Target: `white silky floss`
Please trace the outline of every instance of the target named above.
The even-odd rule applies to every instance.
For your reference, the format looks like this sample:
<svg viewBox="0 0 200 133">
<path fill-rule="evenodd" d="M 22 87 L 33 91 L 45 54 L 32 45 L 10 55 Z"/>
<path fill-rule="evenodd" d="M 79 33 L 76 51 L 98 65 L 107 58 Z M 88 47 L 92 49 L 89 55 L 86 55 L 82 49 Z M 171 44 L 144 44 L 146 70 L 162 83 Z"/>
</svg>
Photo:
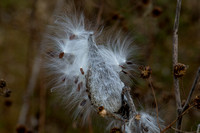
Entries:
<svg viewBox="0 0 200 133">
<path fill-rule="evenodd" d="M 133 40 L 126 38 L 128 37 L 122 38 L 120 35 L 120 31 L 117 36 L 108 38 L 104 45 L 98 45 L 99 43 L 95 41 L 97 37 L 95 31 L 90 30 L 86 30 L 86 25 L 87 25 L 87 29 L 92 29 L 88 24 L 85 24 L 83 14 L 79 17 L 72 14 L 67 16 L 59 17 L 55 20 L 53 25 L 48 27 L 49 31 L 45 38 L 43 42 L 43 50 L 45 54 L 45 66 L 46 72 L 49 78 L 49 83 L 52 88 L 51 90 L 56 92 L 60 95 L 63 102 L 67 103 L 69 109 L 75 109 L 75 118 L 82 116 L 81 117 L 82 121 L 85 122 L 90 114 L 95 111 L 98 112 L 98 107 L 104 107 L 105 110 L 111 113 L 117 113 L 122 106 L 122 90 L 125 85 L 121 79 L 120 80 L 120 75 L 125 71 L 133 70 L 134 62 L 130 61 L 133 51 L 134 53 L 135 48 L 130 46 Z M 142 124 L 146 117 L 142 114 Z M 148 124 L 144 126 L 151 127 L 155 125 Z M 154 131 L 157 132 L 157 126 Z M 99 33 L 100 37 L 102 33 Z"/>
</svg>

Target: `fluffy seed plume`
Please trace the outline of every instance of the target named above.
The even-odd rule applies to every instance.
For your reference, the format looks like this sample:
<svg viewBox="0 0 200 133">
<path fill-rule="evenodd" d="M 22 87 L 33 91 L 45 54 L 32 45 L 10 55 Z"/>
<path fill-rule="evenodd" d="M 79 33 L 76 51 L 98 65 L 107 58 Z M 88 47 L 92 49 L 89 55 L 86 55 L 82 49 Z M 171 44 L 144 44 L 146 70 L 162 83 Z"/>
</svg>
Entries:
<svg viewBox="0 0 200 133">
<path fill-rule="evenodd" d="M 104 39 L 102 34 L 96 31 L 92 30 L 93 28 L 89 26 L 91 24 L 85 23 L 84 15 L 79 15 L 70 13 L 64 16 L 58 16 L 55 20 L 53 25 L 48 26 L 48 33 L 45 38 L 43 42 L 43 48 L 45 59 L 45 65 L 46 73 L 48 77 L 52 92 L 57 92 L 65 102 L 65 104 L 67 100 L 67 103 L 71 109 L 76 108 L 75 117 L 82 115 L 83 119 L 87 117 L 94 110 L 98 110 L 99 107 L 103 107 L 105 108 L 98 113 L 103 116 L 105 115 L 105 110 L 112 113 L 117 112 L 121 107 L 122 100 L 121 97 L 122 90 L 125 85 L 120 78 L 120 73 L 124 71 L 128 71 L 134 68 L 130 68 L 134 63 L 130 58 L 131 53 L 130 51 L 134 49 L 129 45 L 133 42 L 129 39 L 120 37 L 120 31 L 115 37 L 111 36 Z M 96 42 L 97 37 L 99 41 L 100 40 L 105 40 L 103 45 L 97 45 L 101 43 Z"/>
<path fill-rule="evenodd" d="M 74 110 L 74 118 L 81 118 L 83 123 L 87 121 L 89 115 L 94 114 L 98 114 L 104 117 L 113 119 L 122 122 L 129 121 L 129 113 L 131 108 L 128 99 L 132 101 L 132 99 L 123 94 L 123 89 L 127 84 L 124 77 L 134 76 L 131 74 L 135 69 L 135 63 L 132 58 L 136 49 L 131 45 L 133 40 L 128 37 L 123 37 L 121 32 L 114 33 L 105 36 L 104 31 L 98 32 L 91 27 L 89 23 L 85 23 L 84 17 L 82 14 L 78 15 L 70 12 L 66 15 L 57 17 L 52 25 L 48 26 L 48 31 L 43 42 L 44 66 L 49 84 L 52 92 L 56 92 L 60 96 L 64 103 L 67 103 L 69 110 Z M 138 118 L 141 128 L 144 127 L 148 131 L 157 133 L 158 129 L 154 119 L 150 116 L 141 112 Z M 127 129 L 133 124 L 135 122 L 126 122 Z M 117 130 L 113 132 L 122 132 Z M 130 112 L 132 118 L 135 120 Z M 117 127 L 119 127 L 118 123 Z"/>
<path fill-rule="evenodd" d="M 141 112 L 137 114 L 136 113 L 135 117 L 130 120 L 126 124 L 126 133 L 132 133 L 134 130 L 134 132 L 149 133 L 160 133 L 160 131 L 157 121 L 156 117 L 149 114 L 147 113 Z M 161 125 L 161 129 L 162 128 L 165 126 Z M 160 123 L 162 123 L 162 120 L 160 120 Z"/>
</svg>

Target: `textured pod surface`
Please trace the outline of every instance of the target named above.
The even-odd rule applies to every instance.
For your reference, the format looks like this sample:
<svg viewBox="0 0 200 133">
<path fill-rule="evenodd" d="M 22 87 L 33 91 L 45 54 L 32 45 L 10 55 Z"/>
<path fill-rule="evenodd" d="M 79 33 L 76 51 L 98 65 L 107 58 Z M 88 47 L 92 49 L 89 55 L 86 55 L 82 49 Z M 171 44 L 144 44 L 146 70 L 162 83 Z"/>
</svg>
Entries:
<svg viewBox="0 0 200 133">
<path fill-rule="evenodd" d="M 43 51 L 45 60 L 44 65 L 46 71 L 47 79 L 52 91 L 57 93 L 63 102 L 68 106 L 68 110 L 73 110 L 74 114 L 74 118 L 81 118 L 84 124 L 87 120 L 89 115 L 96 111 L 97 114 L 99 107 L 104 107 L 104 110 L 113 113 L 118 113 L 120 116 L 119 111 L 122 107 L 122 90 L 125 85 L 120 76 L 125 71 L 133 70 L 133 64 L 132 60 L 129 60 L 133 52 L 134 48 L 130 47 L 132 40 L 120 36 L 120 32 L 116 35 L 104 37 L 101 32 L 99 32 L 90 27 L 90 24 L 86 24 L 83 15 L 79 15 L 71 13 L 66 14 L 68 15 L 57 17 L 52 25 L 48 26 L 48 31 L 43 42 Z M 96 40 L 105 40 L 101 43 Z M 128 61 L 132 63 L 127 63 Z"/>
<path fill-rule="evenodd" d="M 122 89 L 124 86 L 123 82 L 120 80 L 119 73 L 115 72 L 111 65 L 106 62 L 100 53 L 99 50 L 91 36 L 89 39 L 89 49 L 88 58 L 89 62 L 88 83 L 91 95 L 91 101 L 94 105 L 98 106 L 102 106 L 107 110 L 111 112 L 116 112 L 120 109 L 122 100 L 121 97 Z"/>
</svg>

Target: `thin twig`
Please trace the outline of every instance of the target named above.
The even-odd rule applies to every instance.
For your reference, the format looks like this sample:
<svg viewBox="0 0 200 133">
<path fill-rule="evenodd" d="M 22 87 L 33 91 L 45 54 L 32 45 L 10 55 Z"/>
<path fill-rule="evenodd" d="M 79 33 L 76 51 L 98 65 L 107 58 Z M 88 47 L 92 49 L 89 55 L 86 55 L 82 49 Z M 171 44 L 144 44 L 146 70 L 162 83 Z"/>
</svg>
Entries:
<svg viewBox="0 0 200 133">
<path fill-rule="evenodd" d="M 39 1 L 35 0 L 34 0 L 32 4 L 32 8 L 30 16 L 30 34 L 28 50 L 27 57 L 28 57 L 27 64 L 27 81 L 28 81 L 25 94 L 24 95 L 23 103 L 21 109 L 20 114 L 18 120 L 18 125 L 23 125 L 27 126 L 28 119 L 28 115 L 30 108 L 31 104 L 30 100 L 34 90 L 37 81 L 38 73 L 39 75 L 40 65 L 40 61 L 37 56 L 36 58 L 35 56 L 34 62 L 32 65 L 30 62 L 30 58 L 32 57 L 31 53 L 34 54 L 33 51 L 36 48 L 33 48 L 33 44 L 37 36 L 36 35 L 36 28 L 34 27 L 35 23 L 36 16 L 37 2 Z M 33 66 L 31 72 L 29 72 L 30 66 L 31 65 Z M 30 77 L 29 74 L 29 73 L 31 73 Z"/>
<path fill-rule="evenodd" d="M 157 123 L 159 127 L 159 128 L 161 132 L 161 127 L 159 122 L 159 118 L 158 107 L 157 100 L 155 94 L 154 88 L 152 84 L 151 78 L 151 76 L 148 80 L 150 87 L 152 90 L 152 91 L 154 98 L 156 106 L 157 119 Z"/>
<path fill-rule="evenodd" d="M 183 108 L 183 111 L 186 109 L 189 104 L 193 93 L 199 80 L 200 76 L 200 67 L 199 67 L 194 81 L 191 89 L 186 102 Z"/>
<path fill-rule="evenodd" d="M 179 130 L 173 127 L 170 128 L 176 131 L 179 131 L 181 133 L 196 133 L 196 131 L 192 131 L 190 132 Z"/>
<path fill-rule="evenodd" d="M 174 67 L 178 62 L 178 33 L 179 21 L 181 6 L 181 0 L 177 0 L 177 3 L 176 12 L 174 25 L 173 34 L 173 69 Z M 175 77 L 175 74 L 174 77 L 174 87 L 176 102 L 177 108 L 177 112 L 178 114 L 176 115 L 180 116 L 182 108 L 181 101 L 180 93 L 179 84 L 179 79 Z M 176 128 L 180 130 L 181 129 L 181 125 L 182 117 L 177 117 L 180 119 L 177 121 Z"/>
<path fill-rule="evenodd" d="M 44 84 L 42 83 L 44 83 L 44 79 L 43 76 L 40 75 L 40 100 L 39 107 L 40 113 L 39 122 L 39 126 L 38 133 L 45 133 L 45 118 L 46 114 L 45 116 L 46 108 L 46 88 Z"/>
<path fill-rule="evenodd" d="M 29 83 L 28 83 L 26 92 L 24 98 L 23 103 L 19 117 L 19 119 L 18 124 L 21 125 L 25 125 L 27 121 L 27 118 L 30 107 L 30 100 L 34 90 L 36 83 L 38 75 L 40 70 L 40 66 L 41 60 L 37 58 L 39 57 L 35 57 L 35 61 L 34 62 L 31 76 L 29 80 Z"/>
<path fill-rule="evenodd" d="M 182 113 L 172 122 L 164 129 L 160 132 L 163 133 L 170 128 L 171 128 L 176 121 L 179 120 L 180 116 L 181 117 L 191 109 L 195 106 L 193 105 L 188 108 Z M 178 130 L 179 130 L 179 129 L 178 128 Z"/>
</svg>

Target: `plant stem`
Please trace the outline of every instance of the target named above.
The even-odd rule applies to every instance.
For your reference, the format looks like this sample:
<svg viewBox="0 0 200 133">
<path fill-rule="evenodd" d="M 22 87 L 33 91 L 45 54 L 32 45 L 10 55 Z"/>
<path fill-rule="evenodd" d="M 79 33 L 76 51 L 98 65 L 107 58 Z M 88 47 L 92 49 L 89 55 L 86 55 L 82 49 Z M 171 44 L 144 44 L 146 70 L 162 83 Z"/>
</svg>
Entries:
<svg viewBox="0 0 200 133">
<path fill-rule="evenodd" d="M 157 123 L 160 130 L 161 132 L 161 127 L 159 122 L 159 118 L 158 107 L 157 99 L 156 98 L 154 88 L 152 83 L 151 76 L 148 80 L 150 87 L 152 90 L 152 91 L 154 98 L 156 106 L 157 119 Z"/>
<path fill-rule="evenodd" d="M 188 108 L 183 112 L 172 122 L 164 129 L 160 132 L 163 133 L 171 127 L 172 127 L 174 123 L 178 121 L 181 116 L 182 119 L 182 116 L 195 106 L 193 105 Z M 180 132 L 180 130 L 178 129 L 175 131 Z"/>
<path fill-rule="evenodd" d="M 177 0 L 177 3 L 176 12 L 174 25 L 173 34 L 173 69 L 174 67 L 178 62 L 178 31 L 179 21 L 181 6 L 181 0 Z M 180 94 L 179 83 L 179 79 L 175 77 L 175 74 L 174 76 L 174 88 L 176 101 L 177 109 L 177 116 L 181 116 L 180 115 L 182 111 L 181 99 Z M 182 117 L 178 117 L 177 124 L 176 122 L 176 127 L 179 131 L 181 129 L 181 125 Z M 177 133 L 179 133 L 178 131 Z"/>
<path fill-rule="evenodd" d="M 199 67 L 197 72 L 196 77 L 194 81 L 191 89 L 186 102 L 183 108 L 183 111 L 186 110 L 186 109 L 189 104 L 193 93 L 195 89 L 197 84 L 200 77 L 200 67 Z"/>
</svg>

